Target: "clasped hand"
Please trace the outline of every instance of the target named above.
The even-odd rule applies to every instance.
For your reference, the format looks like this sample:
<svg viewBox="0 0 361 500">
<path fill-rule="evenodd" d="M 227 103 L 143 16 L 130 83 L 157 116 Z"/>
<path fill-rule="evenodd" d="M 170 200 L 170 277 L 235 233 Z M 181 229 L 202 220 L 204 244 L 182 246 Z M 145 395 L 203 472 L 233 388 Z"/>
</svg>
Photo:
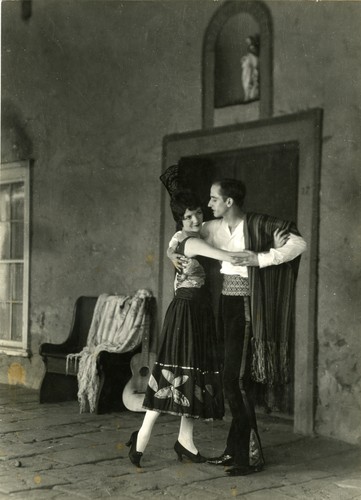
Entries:
<svg viewBox="0 0 361 500">
<path fill-rule="evenodd" d="M 194 259 L 189 258 L 182 255 L 181 254 L 173 253 L 171 259 L 173 264 L 179 273 L 191 274 L 194 270 L 195 267 L 199 266 L 199 263 Z"/>
<path fill-rule="evenodd" d="M 238 252 L 232 256 L 231 263 L 236 266 L 259 266 L 258 255 L 257 253 L 249 250 L 245 250 L 241 252 Z"/>
<path fill-rule="evenodd" d="M 239 252 L 232 257 L 231 264 L 239 266 L 259 266 L 258 253 L 248 250 L 244 250 L 243 252 Z M 273 245 L 275 249 L 282 247 L 288 240 L 290 236 L 288 231 L 284 229 L 277 228 L 273 234 L 274 238 Z"/>
</svg>

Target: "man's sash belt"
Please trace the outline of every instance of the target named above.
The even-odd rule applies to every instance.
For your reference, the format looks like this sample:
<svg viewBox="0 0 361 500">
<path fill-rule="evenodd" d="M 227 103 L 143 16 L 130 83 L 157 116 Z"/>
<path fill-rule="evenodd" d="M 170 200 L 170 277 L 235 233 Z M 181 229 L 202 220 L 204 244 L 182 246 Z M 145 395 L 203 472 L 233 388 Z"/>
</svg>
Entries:
<svg viewBox="0 0 361 500">
<path fill-rule="evenodd" d="M 238 275 L 232 275 L 224 274 L 223 277 L 222 295 L 231 296 L 250 296 L 249 286 L 249 282 L 248 278 L 245 278 Z"/>
</svg>

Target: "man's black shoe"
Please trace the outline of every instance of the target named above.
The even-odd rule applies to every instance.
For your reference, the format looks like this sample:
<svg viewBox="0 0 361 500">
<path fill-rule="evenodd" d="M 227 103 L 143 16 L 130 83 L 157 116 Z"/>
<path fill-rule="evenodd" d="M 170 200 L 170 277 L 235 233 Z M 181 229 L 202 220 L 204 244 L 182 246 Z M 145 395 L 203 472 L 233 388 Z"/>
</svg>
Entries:
<svg viewBox="0 0 361 500">
<path fill-rule="evenodd" d="M 251 474 L 258 472 L 262 472 L 263 466 L 246 466 L 248 465 L 241 466 L 237 465 L 225 471 L 229 476 L 233 477 L 238 476 L 243 476 Z"/>
<path fill-rule="evenodd" d="M 233 458 L 231 455 L 225 454 L 223 454 L 217 457 L 208 458 L 207 461 L 207 463 L 215 465 L 221 465 L 226 466 L 233 465 Z"/>
</svg>

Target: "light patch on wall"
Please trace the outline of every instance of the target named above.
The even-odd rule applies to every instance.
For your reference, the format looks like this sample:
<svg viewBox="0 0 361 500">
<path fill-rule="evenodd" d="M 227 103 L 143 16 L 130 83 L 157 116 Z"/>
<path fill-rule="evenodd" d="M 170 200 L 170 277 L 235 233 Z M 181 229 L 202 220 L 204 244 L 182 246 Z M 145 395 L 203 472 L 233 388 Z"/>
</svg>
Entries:
<svg viewBox="0 0 361 500">
<path fill-rule="evenodd" d="M 9 366 L 8 371 L 8 381 L 9 385 L 15 385 L 20 384 L 25 385 L 26 375 L 26 373 L 23 367 L 23 366 L 18 363 L 13 363 Z"/>
<path fill-rule="evenodd" d="M 152 265 L 153 265 L 155 257 L 154 258 L 154 254 L 149 254 L 147 255 L 145 260 L 147 264 Z"/>
</svg>

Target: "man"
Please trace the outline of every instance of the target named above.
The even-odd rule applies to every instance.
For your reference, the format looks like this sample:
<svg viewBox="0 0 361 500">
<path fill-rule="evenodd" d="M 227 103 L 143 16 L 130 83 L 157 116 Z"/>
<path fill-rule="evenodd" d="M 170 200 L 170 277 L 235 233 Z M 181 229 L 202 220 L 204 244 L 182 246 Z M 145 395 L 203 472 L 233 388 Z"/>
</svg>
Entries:
<svg viewBox="0 0 361 500">
<path fill-rule="evenodd" d="M 224 179 L 214 183 L 211 188 L 209 206 L 217 219 L 204 223 L 201 234 L 206 241 L 215 247 L 234 252 L 244 251 L 243 257 L 236 257 L 232 263 L 222 262 L 220 271 L 223 277 L 222 291 L 219 302 L 219 333 L 224 346 L 224 359 L 223 376 L 224 390 L 232 415 L 232 420 L 224 453 L 220 456 L 208 459 L 208 463 L 231 467 L 226 471 L 229 476 L 239 476 L 261 471 L 265 463 L 258 433 L 254 407 L 250 393 L 251 377 L 258 382 L 274 384 L 287 382 L 289 357 L 288 348 L 292 317 L 294 289 L 300 256 L 306 249 L 306 244 L 293 224 L 270 216 L 244 213 L 243 206 L 246 190 L 243 182 L 233 179 Z M 282 239 L 283 246 L 276 248 L 273 240 L 278 237 Z"/>
</svg>

